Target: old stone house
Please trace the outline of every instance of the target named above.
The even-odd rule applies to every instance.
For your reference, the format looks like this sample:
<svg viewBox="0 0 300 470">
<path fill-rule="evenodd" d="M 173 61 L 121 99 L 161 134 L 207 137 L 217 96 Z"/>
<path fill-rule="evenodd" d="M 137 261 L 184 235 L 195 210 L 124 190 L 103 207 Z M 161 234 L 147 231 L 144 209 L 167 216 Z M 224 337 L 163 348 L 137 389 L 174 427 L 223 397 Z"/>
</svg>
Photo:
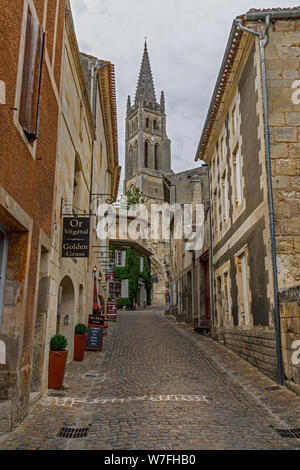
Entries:
<svg viewBox="0 0 300 470">
<path fill-rule="evenodd" d="M 65 0 L 52 2 L 31 0 L 6 1 L 0 0 L 0 45 L 1 51 L 0 74 L 2 85 L 0 112 L 0 432 L 8 432 L 26 415 L 33 391 L 32 378 L 36 358 L 34 354 L 35 339 L 39 326 L 37 320 L 39 280 L 42 276 L 44 254 L 49 253 L 53 228 L 53 212 L 55 192 L 58 125 L 61 105 L 61 73 L 65 9 Z"/>
<path fill-rule="evenodd" d="M 289 383 L 300 384 L 299 367 L 292 363 L 294 341 L 300 339 L 299 320 L 299 300 L 296 296 L 300 270 L 300 218 L 299 183 L 300 113 L 299 102 L 292 97 L 299 79 L 300 33 L 300 8 L 270 10 L 252 10 L 234 20 L 230 35 L 196 156 L 209 164 L 212 220 L 213 291 L 214 335 L 227 346 L 281 384 L 282 374 Z M 281 300 L 285 307 L 279 308 Z"/>
<path fill-rule="evenodd" d="M 41 312 L 47 311 L 46 324 L 40 330 L 40 368 L 36 372 L 36 391 L 46 392 L 48 387 L 48 369 L 49 347 L 51 337 L 56 334 L 62 334 L 67 338 L 68 362 L 73 361 L 74 330 L 77 323 L 88 323 L 88 315 L 93 313 L 104 299 L 104 290 L 106 264 L 102 264 L 100 253 L 106 249 L 97 238 L 97 208 L 104 198 L 111 203 L 117 198 L 120 168 L 118 164 L 117 121 L 115 95 L 114 66 L 110 63 L 79 52 L 70 5 L 67 1 L 64 41 L 62 79 L 62 104 L 58 150 L 58 162 L 56 188 L 55 222 L 50 256 L 44 258 L 44 275 L 47 280 L 47 295 L 44 295 L 40 307 Z M 69 255 L 63 252 L 64 247 L 63 238 L 65 231 L 65 222 L 69 219 L 75 223 L 83 220 L 89 230 L 87 245 L 88 252 L 84 257 Z"/>
<path fill-rule="evenodd" d="M 210 330 L 211 322 L 211 311 L 210 300 L 211 296 L 210 277 L 210 226 L 209 201 L 208 172 L 207 165 L 197 168 L 178 173 L 170 177 L 167 183 L 170 189 L 170 196 L 171 207 L 176 204 L 182 209 L 182 222 L 184 218 L 183 213 L 184 205 L 191 205 L 192 221 L 192 230 L 196 232 L 196 205 L 203 205 L 204 218 L 203 223 L 203 244 L 195 250 L 189 239 L 189 233 L 183 233 L 181 238 L 176 235 L 175 211 L 172 212 L 171 227 L 171 263 L 169 271 L 170 299 L 170 314 L 174 316 L 180 321 L 191 324 L 198 331 Z"/>
</svg>

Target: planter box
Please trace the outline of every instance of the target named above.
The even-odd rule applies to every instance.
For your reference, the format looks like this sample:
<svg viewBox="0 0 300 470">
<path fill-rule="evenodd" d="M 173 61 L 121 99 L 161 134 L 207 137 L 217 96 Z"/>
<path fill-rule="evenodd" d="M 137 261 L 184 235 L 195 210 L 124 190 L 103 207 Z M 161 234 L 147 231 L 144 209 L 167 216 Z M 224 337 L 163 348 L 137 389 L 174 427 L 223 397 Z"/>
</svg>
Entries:
<svg viewBox="0 0 300 470">
<path fill-rule="evenodd" d="M 75 334 L 74 337 L 74 361 L 83 361 L 84 357 L 85 350 L 87 337 L 87 333 L 83 334 Z"/>
<path fill-rule="evenodd" d="M 49 351 L 49 365 L 48 388 L 51 389 L 56 389 L 60 390 L 62 388 L 64 379 L 65 370 L 67 359 L 68 354 L 68 350 L 61 351 Z"/>
</svg>

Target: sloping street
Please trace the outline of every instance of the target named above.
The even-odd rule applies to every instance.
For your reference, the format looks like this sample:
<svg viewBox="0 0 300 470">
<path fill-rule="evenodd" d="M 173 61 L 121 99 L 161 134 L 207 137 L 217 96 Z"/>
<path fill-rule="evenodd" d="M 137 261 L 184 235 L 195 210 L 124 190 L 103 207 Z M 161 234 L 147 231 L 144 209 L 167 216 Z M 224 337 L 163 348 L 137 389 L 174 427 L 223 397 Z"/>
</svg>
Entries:
<svg viewBox="0 0 300 470">
<path fill-rule="evenodd" d="M 76 449 L 127 450 L 145 449 L 149 450 L 212 449 L 300 449 L 300 439 L 282 437 L 276 429 L 300 429 L 300 398 L 285 388 L 281 388 L 219 343 L 195 333 L 191 327 L 174 322 L 172 318 L 164 316 L 164 309 L 159 306 L 151 309 L 119 313 L 118 321 L 110 326 L 104 340 L 103 352 L 87 352 L 84 361 L 70 364 L 66 374 L 63 391 L 49 391 L 49 396 L 39 400 L 31 409 L 27 418 L 11 433 L 0 438 L 0 449 Z M 73 431 L 80 428 L 85 437 L 74 438 L 58 437 L 61 427 L 69 427 Z"/>
</svg>

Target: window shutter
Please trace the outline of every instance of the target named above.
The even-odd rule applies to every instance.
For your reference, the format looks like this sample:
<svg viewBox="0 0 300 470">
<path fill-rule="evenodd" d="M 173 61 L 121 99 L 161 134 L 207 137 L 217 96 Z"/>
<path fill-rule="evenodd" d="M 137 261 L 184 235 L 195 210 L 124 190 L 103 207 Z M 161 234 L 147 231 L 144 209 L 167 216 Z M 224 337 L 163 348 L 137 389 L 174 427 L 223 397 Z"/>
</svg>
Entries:
<svg viewBox="0 0 300 470">
<path fill-rule="evenodd" d="M 129 294 L 128 291 L 128 279 L 122 279 L 121 282 L 121 298 L 123 298 L 127 299 Z"/>
<path fill-rule="evenodd" d="M 39 121 L 39 112 L 42 70 L 42 66 L 44 53 L 45 35 L 43 32 L 42 26 L 29 15 L 28 14 L 25 44 L 21 94 L 19 109 L 19 121 L 30 142 L 34 141 L 38 137 Z"/>
<path fill-rule="evenodd" d="M 125 267 L 126 265 L 126 251 L 122 251 L 122 259 L 121 263 L 122 267 Z"/>
</svg>

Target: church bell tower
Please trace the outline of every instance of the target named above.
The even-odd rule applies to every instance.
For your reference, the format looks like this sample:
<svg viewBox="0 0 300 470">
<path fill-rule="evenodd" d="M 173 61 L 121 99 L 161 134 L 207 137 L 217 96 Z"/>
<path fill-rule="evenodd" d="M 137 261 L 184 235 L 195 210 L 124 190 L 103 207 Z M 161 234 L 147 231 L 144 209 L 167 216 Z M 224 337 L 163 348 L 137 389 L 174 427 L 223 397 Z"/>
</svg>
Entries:
<svg viewBox="0 0 300 470">
<path fill-rule="evenodd" d="M 140 188 L 146 197 L 157 202 L 164 201 L 163 180 L 163 175 L 167 176 L 173 174 L 171 167 L 171 143 L 167 136 L 166 127 L 165 101 L 164 92 L 161 92 L 160 103 L 156 101 L 155 91 L 146 41 L 133 105 L 128 95 L 126 118 L 125 141 L 125 172 L 124 189 L 125 191 L 135 186 Z"/>
</svg>

